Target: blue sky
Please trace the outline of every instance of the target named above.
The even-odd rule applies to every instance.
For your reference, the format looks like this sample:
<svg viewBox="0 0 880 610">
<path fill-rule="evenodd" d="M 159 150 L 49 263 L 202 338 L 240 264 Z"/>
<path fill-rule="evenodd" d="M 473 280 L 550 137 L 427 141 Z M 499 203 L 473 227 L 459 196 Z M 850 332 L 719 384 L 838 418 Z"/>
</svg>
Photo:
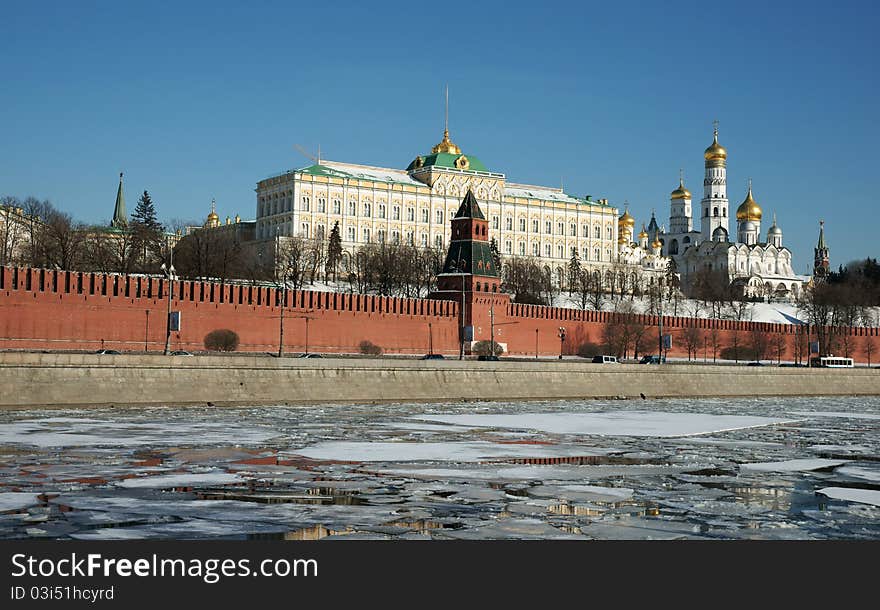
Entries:
<svg viewBox="0 0 880 610">
<path fill-rule="evenodd" d="M 296 143 L 334 160 L 402 168 L 441 139 L 443 126 L 443 85 L 450 87 L 450 131 L 454 142 L 512 181 L 563 186 L 570 194 L 606 197 L 621 208 L 625 200 L 640 224 L 655 207 L 660 222 L 668 224 L 669 192 L 676 187 L 680 166 L 697 203 L 702 195 L 703 151 L 711 142 L 712 120 L 720 120 L 720 141 L 728 150 L 728 189 L 732 211 L 744 199 L 749 176 L 768 224 L 775 210 L 800 274 L 811 264 L 819 219 L 824 219 L 833 265 L 877 254 L 874 181 L 878 162 L 878 9 L 871 2 L 576 2 L 354 3 L 238 2 L 71 2 L 5 3 L 0 41 L 0 194 L 46 198 L 84 222 L 107 222 L 112 215 L 119 170 L 124 172 L 129 208 L 145 188 L 151 192 L 161 219 L 203 220 L 214 196 L 220 215 L 255 217 L 255 182 L 273 173 L 310 163 L 293 149 Z"/>
</svg>

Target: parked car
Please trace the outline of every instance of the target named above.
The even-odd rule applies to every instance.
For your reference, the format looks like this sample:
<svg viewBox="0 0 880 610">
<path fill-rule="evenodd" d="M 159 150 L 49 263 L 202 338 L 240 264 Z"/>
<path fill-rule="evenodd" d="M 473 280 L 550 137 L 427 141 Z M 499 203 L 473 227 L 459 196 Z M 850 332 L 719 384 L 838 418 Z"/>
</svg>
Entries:
<svg viewBox="0 0 880 610">
<path fill-rule="evenodd" d="M 433 354 L 428 354 L 424 355 L 421 359 L 426 360 L 435 360 L 445 359 L 444 355 L 440 354 L 436 354 L 432 353 Z"/>
<path fill-rule="evenodd" d="M 618 360 L 616 356 L 604 355 L 598 355 L 593 357 L 592 363 L 605 364 L 617 364 Z"/>
<path fill-rule="evenodd" d="M 661 358 L 660 356 L 656 355 L 644 355 L 639 362 L 641 364 L 659 364 L 666 361 L 665 357 Z"/>
<path fill-rule="evenodd" d="M 484 361 L 498 361 L 499 357 L 495 355 L 479 355 L 477 360 Z"/>
<path fill-rule="evenodd" d="M 193 356 L 193 354 L 187 351 L 183 350 L 178 350 L 170 352 L 170 355 L 175 356 Z"/>
<path fill-rule="evenodd" d="M 752 362 L 747 363 L 747 366 L 765 366 L 763 363 L 756 361 Z"/>
<path fill-rule="evenodd" d="M 102 355 L 121 355 L 121 352 L 117 351 L 118 350 L 106 349 L 102 349 L 97 351 L 96 350 L 95 354 Z"/>
<path fill-rule="evenodd" d="M 299 356 L 299 358 L 323 358 L 323 354 L 313 353 L 304 353 Z"/>
</svg>

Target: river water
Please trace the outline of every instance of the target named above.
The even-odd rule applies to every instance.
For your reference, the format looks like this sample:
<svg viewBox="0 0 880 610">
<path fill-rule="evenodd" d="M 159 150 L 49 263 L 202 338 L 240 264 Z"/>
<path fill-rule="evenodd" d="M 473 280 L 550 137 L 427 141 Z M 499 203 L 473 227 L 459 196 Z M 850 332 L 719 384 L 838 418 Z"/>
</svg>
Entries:
<svg viewBox="0 0 880 610">
<path fill-rule="evenodd" d="M 105 539 L 317 539 L 880 539 L 880 398 L 789 398 L 352 405 L 242 408 L 180 407 L 5 412 L 0 415 L 0 538 Z"/>
</svg>

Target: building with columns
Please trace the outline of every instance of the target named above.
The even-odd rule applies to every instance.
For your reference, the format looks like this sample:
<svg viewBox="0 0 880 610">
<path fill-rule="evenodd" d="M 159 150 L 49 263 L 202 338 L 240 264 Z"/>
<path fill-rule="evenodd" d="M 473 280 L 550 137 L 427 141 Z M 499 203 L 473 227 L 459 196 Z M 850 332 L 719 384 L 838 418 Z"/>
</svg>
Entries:
<svg viewBox="0 0 880 610">
<path fill-rule="evenodd" d="M 567 264 L 575 250 L 585 268 L 606 268 L 617 262 L 617 209 L 605 199 L 571 196 L 559 188 L 513 183 L 502 173 L 491 170 L 476 156 L 465 152 L 451 140 L 447 128 L 441 141 L 427 154 L 417 155 L 404 170 L 317 159 L 313 165 L 271 176 L 257 183 L 256 240 L 298 235 L 308 238 L 325 239 L 335 223 L 339 224 L 344 249 L 349 254 L 364 244 L 382 242 L 407 242 L 420 247 L 446 248 L 451 238 L 451 219 L 458 209 L 465 192 L 471 190 L 481 206 L 502 256 L 536 257 L 561 283 L 565 281 Z"/>
</svg>

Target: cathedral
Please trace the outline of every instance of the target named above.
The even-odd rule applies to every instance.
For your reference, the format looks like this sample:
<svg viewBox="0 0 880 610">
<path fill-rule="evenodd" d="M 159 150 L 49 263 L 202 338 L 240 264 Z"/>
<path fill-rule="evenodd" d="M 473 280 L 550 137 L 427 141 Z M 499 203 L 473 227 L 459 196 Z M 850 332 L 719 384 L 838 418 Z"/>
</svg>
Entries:
<svg viewBox="0 0 880 610">
<path fill-rule="evenodd" d="M 680 176 L 679 186 L 671 192 L 669 229 L 658 226 L 653 216 L 646 232 L 648 239 L 661 243 L 661 253 L 673 260 L 681 281 L 681 288 L 686 295 L 692 293 L 699 274 L 707 271 L 724 273 L 729 283 L 745 296 L 784 299 L 797 298 L 808 278 L 796 275 L 792 268 L 792 252 L 783 245 L 783 234 L 775 218 L 762 237 L 763 210 L 754 197 L 750 180 L 745 198 L 735 211 L 736 233 L 731 237 L 729 226 L 729 202 L 727 192 L 727 151 L 719 142 L 716 121 L 713 142 L 704 152 L 705 168 L 703 197 L 700 206 L 700 226 L 695 227 L 691 195 Z"/>
</svg>

